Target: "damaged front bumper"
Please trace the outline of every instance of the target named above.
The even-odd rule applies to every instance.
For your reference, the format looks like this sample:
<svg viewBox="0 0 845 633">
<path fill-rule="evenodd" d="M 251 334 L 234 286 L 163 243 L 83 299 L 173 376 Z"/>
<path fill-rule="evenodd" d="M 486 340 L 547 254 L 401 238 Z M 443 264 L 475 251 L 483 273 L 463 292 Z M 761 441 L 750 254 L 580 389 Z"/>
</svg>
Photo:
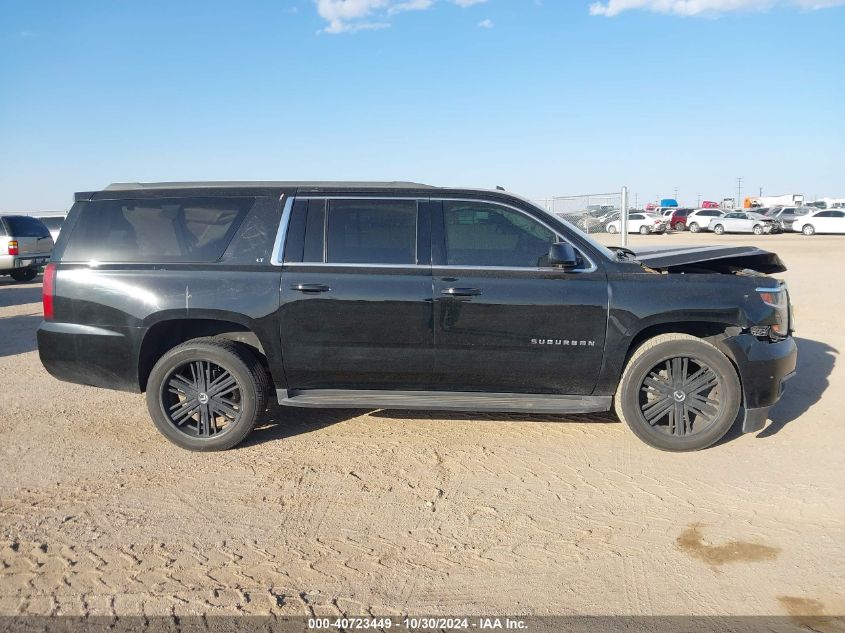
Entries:
<svg viewBox="0 0 845 633">
<path fill-rule="evenodd" d="M 770 408 L 776 404 L 782 395 L 785 382 L 794 375 L 797 361 L 797 347 L 794 340 L 791 336 L 775 342 L 762 341 L 751 334 L 742 334 L 723 339 L 715 344 L 733 361 L 738 370 L 742 387 L 745 415 L 742 428 L 744 433 L 756 432 L 764 427 Z"/>
</svg>

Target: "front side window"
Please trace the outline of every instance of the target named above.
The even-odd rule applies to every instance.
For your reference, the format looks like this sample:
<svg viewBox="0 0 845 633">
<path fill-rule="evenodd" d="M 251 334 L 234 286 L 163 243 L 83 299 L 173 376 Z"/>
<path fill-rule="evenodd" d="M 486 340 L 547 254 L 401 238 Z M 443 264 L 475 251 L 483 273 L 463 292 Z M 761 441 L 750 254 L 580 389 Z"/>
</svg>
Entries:
<svg viewBox="0 0 845 633">
<path fill-rule="evenodd" d="M 533 268 L 546 267 L 550 245 L 557 241 L 556 234 L 534 219 L 520 212 L 490 203 L 447 201 L 443 204 L 447 260 L 447 265 L 466 266 L 488 266 Z"/>
<path fill-rule="evenodd" d="M 146 263 L 185 262 L 213 262 L 221 257 L 242 220 L 256 200 L 251 197 L 221 198 L 164 198 L 87 201 L 80 213 L 64 255 L 65 261 L 84 261 Z"/>
<path fill-rule="evenodd" d="M 326 214 L 326 263 L 353 263 L 411 265 L 417 262 L 416 246 L 417 240 L 417 203 L 413 200 L 330 200 Z"/>
</svg>

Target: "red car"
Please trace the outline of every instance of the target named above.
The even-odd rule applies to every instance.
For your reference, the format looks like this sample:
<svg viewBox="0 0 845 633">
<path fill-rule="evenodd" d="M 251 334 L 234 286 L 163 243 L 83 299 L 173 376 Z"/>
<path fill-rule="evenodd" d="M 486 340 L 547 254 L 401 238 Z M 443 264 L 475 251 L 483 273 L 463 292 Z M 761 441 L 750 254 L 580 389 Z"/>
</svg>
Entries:
<svg viewBox="0 0 845 633">
<path fill-rule="evenodd" d="M 672 214 L 669 219 L 669 227 L 677 231 L 682 231 L 686 230 L 687 222 L 687 216 L 693 210 L 688 208 L 677 208 Z"/>
</svg>

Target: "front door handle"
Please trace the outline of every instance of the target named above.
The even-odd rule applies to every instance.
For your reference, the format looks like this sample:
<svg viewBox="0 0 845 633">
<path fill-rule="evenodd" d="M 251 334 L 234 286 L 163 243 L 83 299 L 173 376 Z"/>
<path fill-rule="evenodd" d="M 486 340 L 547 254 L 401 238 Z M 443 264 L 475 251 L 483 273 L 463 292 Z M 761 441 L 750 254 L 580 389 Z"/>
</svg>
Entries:
<svg viewBox="0 0 845 633">
<path fill-rule="evenodd" d="M 462 297 L 479 296 L 482 294 L 482 290 L 478 288 L 446 288 L 441 291 L 442 294 L 457 297 Z"/>
<path fill-rule="evenodd" d="M 292 286 L 292 289 L 298 291 L 306 293 L 319 293 L 328 292 L 332 289 L 330 287 L 322 284 L 297 284 Z"/>
</svg>

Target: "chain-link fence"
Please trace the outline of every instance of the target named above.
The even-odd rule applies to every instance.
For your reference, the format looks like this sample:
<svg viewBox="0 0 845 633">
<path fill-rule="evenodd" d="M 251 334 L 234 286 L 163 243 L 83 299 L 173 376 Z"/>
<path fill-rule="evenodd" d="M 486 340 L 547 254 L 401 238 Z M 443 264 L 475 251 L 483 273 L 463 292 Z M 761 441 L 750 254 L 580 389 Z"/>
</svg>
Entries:
<svg viewBox="0 0 845 633">
<path fill-rule="evenodd" d="M 593 194 L 570 196 L 560 196 L 534 201 L 548 211 L 557 215 L 568 221 L 587 233 L 607 233 L 609 225 L 615 228 L 615 233 L 621 233 L 622 212 L 625 202 L 625 195 L 624 189 L 618 192 L 612 193 Z"/>
</svg>

